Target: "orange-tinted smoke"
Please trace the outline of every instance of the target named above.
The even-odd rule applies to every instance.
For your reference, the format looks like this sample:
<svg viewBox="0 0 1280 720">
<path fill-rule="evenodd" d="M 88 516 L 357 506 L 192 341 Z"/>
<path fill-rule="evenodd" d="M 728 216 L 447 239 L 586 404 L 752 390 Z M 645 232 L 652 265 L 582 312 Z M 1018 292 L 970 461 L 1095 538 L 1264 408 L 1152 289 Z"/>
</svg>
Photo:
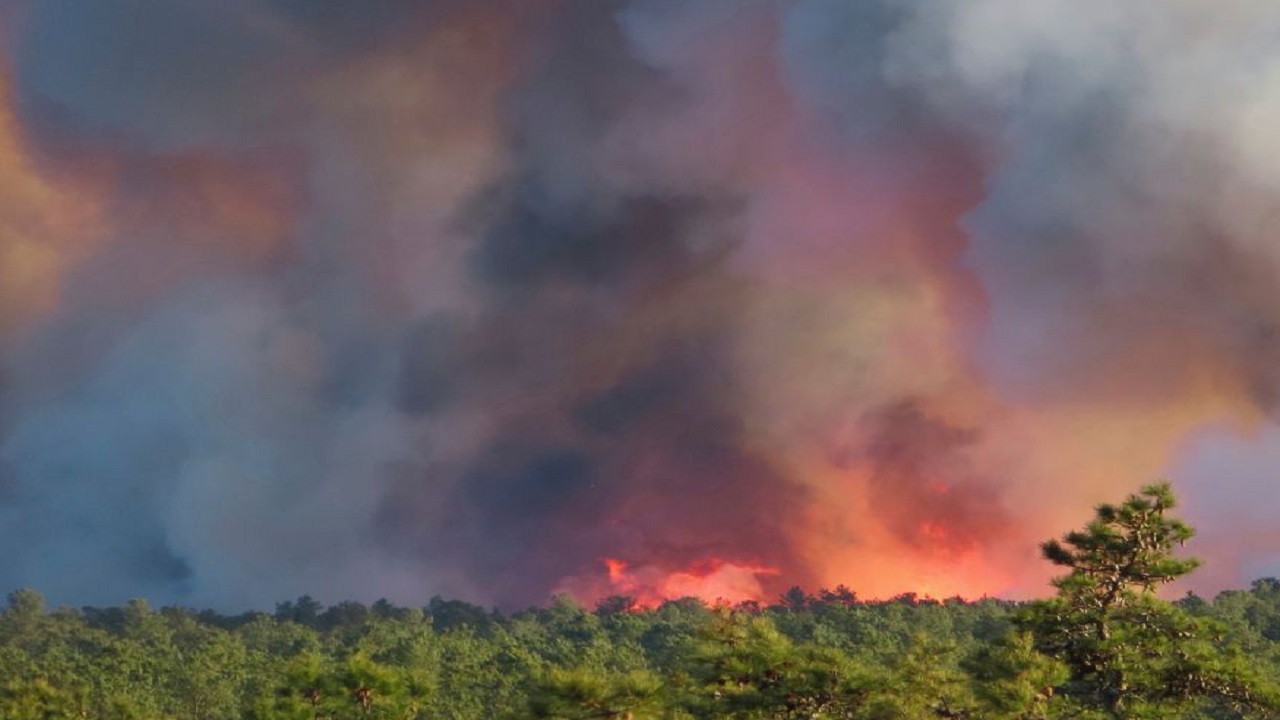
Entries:
<svg viewBox="0 0 1280 720">
<path fill-rule="evenodd" d="M 101 197 L 94 185 L 74 176 L 59 175 L 30 152 L 24 132 L 14 115 L 9 67 L 0 65 L 0 194 L 3 198 L 0 202 L 0 336 L 55 308 L 62 290 L 64 274 L 86 251 L 92 240 L 106 231 Z"/>
<path fill-rule="evenodd" d="M 965 219 L 988 198 L 993 153 L 965 131 L 903 113 L 885 139 L 863 140 L 827 105 L 800 91 L 782 50 L 785 23 L 773 8 L 709 2 L 633 4 L 621 15 L 571 3 L 459 3 L 385 45 L 342 55 L 300 74 L 286 128 L 210 146 L 137 150 L 89 138 L 92 170 L 61 175 L 32 152 L 6 93 L 0 124 L 0 333 L 56 317 L 70 285 L 86 318 L 107 310 L 142 316 L 191 284 L 225 278 L 280 289 L 290 322 L 262 334 L 278 341 L 266 367 L 293 375 L 278 386 L 322 389 L 263 412 L 280 434 L 261 441 L 273 463 L 300 463 L 356 437 L 358 472 L 319 479 L 269 512 L 239 496 L 163 512 L 208 521 L 171 523 L 157 542 L 191 564 L 196 591 L 237 602 L 321 591 L 333 596 L 444 593 L 499 603 L 539 601 L 558 588 L 590 602 L 621 593 L 648 607 L 671 597 L 769 601 L 791 585 L 852 588 L 864 597 L 1034 595 L 1047 589 L 1037 543 L 1086 521 L 1092 503 L 1118 498 L 1167 471 L 1185 438 L 1204 423 L 1256 424 L 1258 390 L 1248 379 L 1267 363 L 1164 307 L 1159 287 L 1086 327 L 1080 354 L 1052 358 L 1035 392 L 1019 394 L 983 356 L 996 302 L 971 252 L 985 228 Z M 584 247 L 622 237 L 626 267 L 554 267 L 531 279 L 509 268 L 486 275 L 476 258 L 502 232 L 561 251 L 552 237 L 521 237 L 547 207 L 559 234 L 585 233 Z M 301 545 L 335 567 L 306 570 L 268 541 L 279 526 L 295 528 Z M 195 462 L 214 479 L 181 497 L 215 496 L 241 456 Z M 113 346 L 105 340 L 75 359 L 86 378 Z M 511 195 L 533 207 L 507 226 L 494 220 Z M 239 337 L 210 341 L 251 368 L 261 347 L 223 347 Z M 1063 329 L 1050 320 L 1024 329 L 1054 348 Z M 1270 293 L 1257 291 L 1240 301 L 1244 316 L 1267 304 Z M 615 54 L 591 48 L 581 33 L 607 33 Z M 556 66 L 557 46 L 584 43 Z"/>
</svg>

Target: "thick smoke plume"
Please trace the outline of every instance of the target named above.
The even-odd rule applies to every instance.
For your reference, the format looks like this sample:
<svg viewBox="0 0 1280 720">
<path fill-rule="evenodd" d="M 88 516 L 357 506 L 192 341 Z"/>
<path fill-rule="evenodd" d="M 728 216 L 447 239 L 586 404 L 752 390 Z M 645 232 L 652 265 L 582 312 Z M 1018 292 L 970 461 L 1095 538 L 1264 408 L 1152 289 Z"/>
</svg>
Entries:
<svg viewBox="0 0 1280 720">
<path fill-rule="evenodd" d="M 35 585 L 61 603 L 114 603 L 131 596 L 225 608 L 260 607 L 297 595 L 418 602 L 435 593 L 515 607 L 565 590 L 589 600 L 622 591 L 648 602 L 682 592 L 768 598 L 791 586 L 847 585 L 865 596 L 1040 593 L 1046 576 L 1035 543 L 1081 521 L 1091 505 L 1169 473 L 1203 532 L 1206 589 L 1280 570 L 1280 535 L 1271 528 L 1280 462 L 1280 246 L 1271 235 L 1280 206 L 1280 7 L 1268 1 L 1102 0 L 547 0 L 381 0 L 339 4 L 298 0 L 0 0 L 4 76 L 0 142 L 0 586 Z"/>
</svg>

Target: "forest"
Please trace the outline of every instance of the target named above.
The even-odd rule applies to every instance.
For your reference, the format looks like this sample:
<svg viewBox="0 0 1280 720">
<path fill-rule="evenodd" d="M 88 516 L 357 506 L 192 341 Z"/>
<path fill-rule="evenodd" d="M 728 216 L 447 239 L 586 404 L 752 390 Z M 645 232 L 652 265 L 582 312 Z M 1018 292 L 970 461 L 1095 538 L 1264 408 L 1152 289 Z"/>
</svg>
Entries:
<svg viewBox="0 0 1280 720">
<path fill-rule="evenodd" d="M 1116 504 L 1100 505 L 1088 526 L 1042 545 L 1045 559 L 1061 568 L 1053 597 L 1029 602 L 923 598 L 910 594 L 868 602 L 843 586 L 810 594 L 796 587 L 772 603 L 710 604 L 684 597 L 648 609 L 620 596 L 586 609 L 568 597 L 556 597 L 548 606 L 507 614 L 436 596 L 424 607 L 344 602 L 326 607 L 307 596 L 278 604 L 274 613 L 223 614 L 172 607 L 155 610 L 141 599 L 111 608 L 48 609 L 37 590 L 15 590 L 0 616 L 0 717 L 10 720 L 77 718 L 96 720 L 395 720 L 486 718 L 641 719 L 718 718 L 996 719 L 1101 718 L 1280 718 L 1280 580 L 1267 578 L 1207 600 L 1190 593 L 1178 601 L 1161 600 L 1160 587 L 1194 570 L 1198 563 L 1178 550 L 1194 531 L 1170 512 L 1176 502 L 1169 485 L 1152 485 Z"/>
</svg>

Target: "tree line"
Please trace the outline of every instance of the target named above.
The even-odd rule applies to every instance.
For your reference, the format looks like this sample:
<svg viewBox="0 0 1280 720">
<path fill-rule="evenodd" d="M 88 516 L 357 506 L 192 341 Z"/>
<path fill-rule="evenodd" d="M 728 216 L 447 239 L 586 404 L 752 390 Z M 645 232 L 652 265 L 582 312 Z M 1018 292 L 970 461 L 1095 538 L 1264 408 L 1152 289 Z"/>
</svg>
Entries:
<svg viewBox="0 0 1280 720">
<path fill-rule="evenodd" d="M 47 609 L 37 591 L 17 590 L 0 613 L 0 718 L 11 720 L 376 720 L 540 718 L 619 720 L 729 718 L 904 720 L 959 718 L 1013 720 L 1152 718 L 1280 718 L 1280 580 L 1265 579 L 1207 600 L 1191 595 L 1173 603 L 1160 599 L 1155 591 L 1197 567 L 1176 551 L 1193 531 L 1170 513 L 1176 501 L 1168 485 L 1153 485 L 1115 505 L 1101 505 L 1087 527 L 1042 545 L 1045 558 L 1063 569 L 1053 598 L 1031 602 L 936 600 L 906 594 L 886 601 L 863 601 L 845 587 L 809 594 L 795 588 L 771 604 L 708 605 L 690 597 L 647 609 L 619 596 L 588 609 L 563 596 L 544 607 L 507 615 L 458 601 L 433 598 L 425 608 L 346 602 L 326 607 L 307 597 L 278 605 L 275 612 L 231 616 L 172 607 L 155 610 L 139 599 L 117 608 Z"/>
</svg>

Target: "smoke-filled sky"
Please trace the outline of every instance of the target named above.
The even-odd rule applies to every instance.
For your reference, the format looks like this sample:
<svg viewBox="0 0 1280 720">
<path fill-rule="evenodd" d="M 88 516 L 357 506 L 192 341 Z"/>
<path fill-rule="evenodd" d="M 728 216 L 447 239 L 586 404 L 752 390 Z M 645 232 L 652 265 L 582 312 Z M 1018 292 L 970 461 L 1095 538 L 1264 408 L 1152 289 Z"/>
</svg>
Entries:
<svg viewBox="0 0 1280 720">
<path fill-rule="evenodd" d="M 1091 506 L 1168 475 L 1201 533 L 1191 548 L 1208 561 L 1195 586 L 1210 592 L 1280 568 L 1280 4 L 1267 0 L 858 0 L 0 0 L 0 568 L 0 587 L 32 586 L 65 604 L 113 604 L 130 597 L 237 610 L 299 596 L 419 603 L 436 594 L 513 607 L 566 591 L 588 600 L 612 593 L 770 598 L 787 587 L 848 586 L 868 598 L 899 593 L 1037 595 L 1049 573 L 1036 544 L 1087 520 Z"/>
</svg>

